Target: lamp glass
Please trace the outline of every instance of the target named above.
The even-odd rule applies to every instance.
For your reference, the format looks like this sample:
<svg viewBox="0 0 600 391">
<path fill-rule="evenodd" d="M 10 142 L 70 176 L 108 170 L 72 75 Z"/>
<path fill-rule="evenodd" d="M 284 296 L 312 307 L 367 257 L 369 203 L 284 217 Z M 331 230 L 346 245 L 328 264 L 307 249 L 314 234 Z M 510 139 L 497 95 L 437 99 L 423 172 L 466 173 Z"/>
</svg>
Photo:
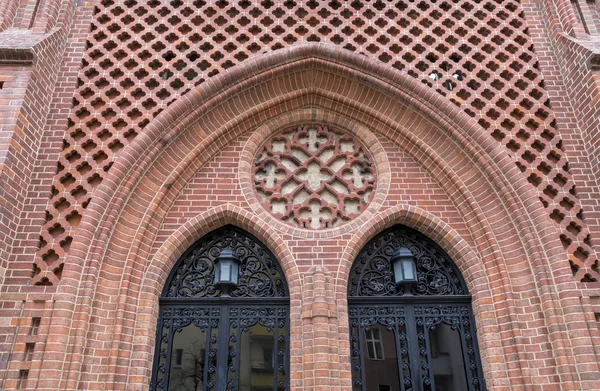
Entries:
<svg viewBox="0 0 600 391">
<path fill-rule="evenodd" d="M 215 261 L 215 283 L 220 284 L 225 284 L 238 285 L 239 262 L 233 255 L 231 251 L 223 250 L 219 257 Z"/>
<path fill-rule="evenodd" d="M 236 285 L 238 284 L 239 270 L 239 263 L 237 260 L 233 260 L 232 258 L 231 267 L 231 275 L 230 279 L 232 283 L 232 284 Z"/>
<path fill-rule="evenodd" d="M 215 284 L 220 283 L 221 281 L 221 262 L 218 257 L 215 261 Z"/>
<path fill-rule="evenodd" d="M 395 282 L 397 285 L 402 283 L 404 280 L 404 276 L 402 264 L 400 259 L 395 259 L 393 263 L 394 274 Z"/>
<path fill-rule="evenodd" d="M 416 282 L 416 267 L 415 263 L 414 256 L 410 250 L 406 248 L 400 248 L 392 258 L 392 263 L 394 274 L 396 284 L 402 284 L 407 283 Z"/>
<path fill-rule="evenodd" d="M 220 281 L 218 282 L 231 282 L 231 264 L 229 260 L 224 260 L 219 263 L 220 269 Z"/>
<path fill-rule="evenodd" d="M 415 266 L 413 261 L 412 258 L 403 258 L 401 261 L 402 268 L 403 274 L 403 279 L 406 281 L 411 280 L 409 281 L 413 281 L 416 279 L 415 270 Z"/>
</svg>

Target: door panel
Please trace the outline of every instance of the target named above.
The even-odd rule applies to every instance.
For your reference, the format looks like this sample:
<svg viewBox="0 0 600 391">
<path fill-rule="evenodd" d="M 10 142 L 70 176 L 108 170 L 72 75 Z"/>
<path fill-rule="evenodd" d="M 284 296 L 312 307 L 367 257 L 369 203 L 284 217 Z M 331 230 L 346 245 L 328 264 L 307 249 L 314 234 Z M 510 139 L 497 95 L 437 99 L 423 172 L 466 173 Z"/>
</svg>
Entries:
<svg viewBox="0 0 600 391">
<path fill-rule="evenodd" d="M 230 303 L 212 307 L 178 306 L 167 306 L 163 308 L 157 337 L 159 340 L 157 357 L 155 357 L 156 377 L 152 390 L 187 391 L 224 391 L 228 390 L 251 391 L 283 391 L 288 389 L 288 335 L 289 323 L 288 306 L 274 303 L 267 307 L 256 305 L 240 305 L 234 300 Z M 228 329 L 221 326 L 228 325 Z"/>
<path fill-rule="evenodd" d="M 480 377 L 481 369 L 475 340 L 470 305 L 464 304 L 435 304 L 419 305 L 419 298 L 413 298 L 414 303 L 391 304 L 386 306 L 370 305 L 350 305 L 349 310 L 353 390 L 358 391 L 384 390 L 415 391 L 480 391 L 484 389 Z M 380 349 L 377 341 L 381 342 Z"/>
</svg>

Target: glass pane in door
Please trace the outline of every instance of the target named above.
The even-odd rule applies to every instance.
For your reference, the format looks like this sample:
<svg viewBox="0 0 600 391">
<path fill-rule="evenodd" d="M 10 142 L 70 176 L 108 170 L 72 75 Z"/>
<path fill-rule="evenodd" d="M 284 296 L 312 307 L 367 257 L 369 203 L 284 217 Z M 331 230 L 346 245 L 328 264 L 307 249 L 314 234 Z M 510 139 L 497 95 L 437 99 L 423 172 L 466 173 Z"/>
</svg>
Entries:
<svg viewBox="0 0 600 391">
<path fill-rule="evenodd" d="M 260 307 L 242 307 L 230 309 L 229 364 L 227 386 L 239 391 L 283 391 L 287 389 L 287 335 L 288 331 L 287 324 L 288 313 L 286 307 L 274 306 L 270 308 Z"/>
<path fill-rule="evenodd" d="M 275 377 L 276 367 L 274 369 L 276 349 L 273 332 L 258 324 L 254 324 L 247 332 L 242 333 L 241 337 L 240 354 L 240 372 L 239 391 L 260 391 L 267 390 L 272 391 Z"/>
<path fill-rule="evenodd" d="M 365 379 L 365 390 L 375 390 L 400 391 L 400 384 L 398 368 L 398 359 L 396 350 L 396 340 L 394 331 L 377 324 L 363 331 L 363 347 Z"/>
<path fill-rule="evenodd" d="M 191 324 L 174 333 L 173 339 L 170 363 L 169 384 L 168 391 L 196 391 L 209 390 L 214 388 L 216 364 L 216 343 L 218 329 L 201 329 Z"/>
<path fill-rule="evenodd" d="M 431 356 L 430 368 L 432 369 L 433 379 L 436 391 L 463 391 L 469 389 L 467 381 L 460 336 L 458 329 L 452 329 L 448 324 L 440 323 L 429 330 L 429 341 Z"/>
</svg>

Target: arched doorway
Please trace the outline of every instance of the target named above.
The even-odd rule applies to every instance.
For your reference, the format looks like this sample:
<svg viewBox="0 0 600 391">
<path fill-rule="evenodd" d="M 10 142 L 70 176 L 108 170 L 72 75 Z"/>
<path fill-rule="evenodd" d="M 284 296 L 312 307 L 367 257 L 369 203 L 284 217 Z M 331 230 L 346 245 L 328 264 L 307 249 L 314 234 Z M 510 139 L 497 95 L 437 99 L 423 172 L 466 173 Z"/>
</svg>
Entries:
<svg viewBox="0 0 600 391">
<path fill-rule="evenodd" d="M 180 258 L 169 275 L 161 296 L 151 390 L 201 391 L 214 390 L 218 391 L 233 390 L 246 391 L 287 390 L 289 385 L 289 293 L 283 272 L 271 252 L 253 236 L 235 226 L 226 226 L 208 234 L 192 245 Z M 226 279 L 225 274 L 231 275 L 231 279 Z"/>
<path fill-rule="evenodd" d="M 427 237 L 412 229 L 402 226 L 396 226 L 377 235 L 362 249 L 353 264 L 349 279 L 348 294 L 353 390 L 371 391 L 480 391 L 485 389 L 471 306 L 471 299 L 464 281 L 457 268 L 444 251 Z"/>
</svg>

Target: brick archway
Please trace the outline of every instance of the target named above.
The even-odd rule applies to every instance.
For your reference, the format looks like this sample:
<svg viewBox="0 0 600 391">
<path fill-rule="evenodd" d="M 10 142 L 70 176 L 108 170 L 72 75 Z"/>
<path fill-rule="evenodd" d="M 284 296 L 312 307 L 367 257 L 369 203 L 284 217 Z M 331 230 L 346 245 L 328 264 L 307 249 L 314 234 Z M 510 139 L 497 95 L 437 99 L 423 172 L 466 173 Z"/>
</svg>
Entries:
<svg viewBox="0 0 600 391">
<path fill-rule="evenodd" d="M 336 285 L 338 297 L 345 297 L 350 276 L 350 269 L 362 248 L 375 236 L 381 232 L 398 224 L 404 225 L 414 229 L 427 236 L 447 252 L 460 271 L 466 281 L 473 300 L 472 305 L 477 325 L 478 337 L 481 350 L 485 352 L 483 360 L 487 368 L 492 368 L 499 373 L 503 373 L 499 377 L 509 378 L 509 362 L 513 361 L 521 373 L 518 385 L 524 386 L 527 368 L 521 365 L 520 359 L 526 354 L 518 349 L 518 336 L 511 332 L 499 342 L 495 337 L 502 331 L 497 321 L 488 315 L 499 313 L 494 307 L 498 299 L 492 287 L 491 275 L 496 274 L 505 280 L 501 285 L 505 287 L 510 286 L 510 279 L 502 265 L 498 265 L 494 259 L 485 260 L 472 248 L 470 243 L 449 225 L 432 214 L 418 207 L 407 205 L 398 205 L 388 209 L 383 213 L 374 216 L 368 230 L 356 232 L 348 242 L 338 268 L 333 274 L 339 279 Z M 347 322 L 347 314 L 343 314 L 341 323 Z M 511 313 L 510 317 L 517 323 L 516 315 Z M 505 290 L 504 294 L 511 295 L 510 290 Z"/>
<path fill-rule="evenodd" d="M 431 175 L 450 186 L 457 200 L 464 200 L 467 219 L 477 233 L 480 257 L 492 257 L 497 260 L 504 254 L 507 269 L 522 267 L 523 262 L 531 264 L 526 274 L 527 283 L 541 294 L 548 323 L 539 325 L 540 329 L 549 326 L 558 331 L 548 337 L 564 366 L 573 366 L 575 359 L 567 352 L 573 348 L 564 328 L 563 306 L 553 291 L 553 275 L 569 275 L 564 265 L 566 256 L 552 228 L 540 230 L 548 218 L 534 200 L 536 195 L 501 149 L 474 121 L 429 88 L 398 72 L 390 70 L 376 62 L 324 45 L 314 44 L 295 47 L 249 61 L 214 79 L 182 98 L 163 113 L 124 151 L 99 189 L 82 222 L 77 241 L 73 243 L 60 288 L 64 302 L 60 304 L 65 310 L 77 313 L 75 327 L 70 334 L 56 334 L 56 338 L 71 350 L 65 389 L 76 389 L 80 380 L 82 363 L 86 362 L 84 351 L 96 334 L 88 334 L 90 320 L 89 309 L 95 317 L 103 300 L 112 300 L 114 305 L 107 316 L 119 315 L 114 330 L 103 331 L 112 338 L 106 362 L 91 377 L 109 373 L 108 385 L 120 382 L 117 374 L 124 365 L 136 374 L 127 381 L 142 388 L 149 373 L 146 359 L 150 353 L 147 344 L 140 347 L 142 359 L 133 360 L 136 341 L 148 341 L 152 336 L 136 336 L 131 321 L 140 305 L 150 308 L 155 304 L 140 297 L 140 280 L 148 270 L 144 266 L 152 254 L 156 232 L 171 204 L 196 171 L 225 145 L 267 121 L 290 111 L 298 113 L 308 109 L 333 120 L 339 115 L 361 115 L 363 123 L 380 126 L 381 132 L 423 164 L 428 162 Z M 469 159 L 458 162 L 468 175 L 483 174 L 484 187 L 490 191 L 485 199 L 476 198 L 483 193 L 479 185 L 464 179 L 451 159 Z M 503 250 L 511 246 L 506 242 L 515 236 L 521 237 L 516 253 L 508 256 Z M 567 375 L 561 381 L 567 389 L 577 389 L 576 380 Z M 481 205 L 494 205 L 499 214 L 486 217 Z M 494 220 L 506 216 L 511 223 L 496 227 Z M 45 354 L 68 355 L 61 346 Z M 145 314 L 142 325 L 152 325 L 151 311 Z M 536 383 L 536 376 L 523 380 L 524 385 Z M 177 257 L 178 244 L 166 258 Z M 493 385 L 500 387 L 501 379 L 493 377 Z M 560 286 L 572 286 L 571 278 Z M 435 135 L 444 135 L 443 139 L 435 140 Z M 550 264 L 554 269 L 553 274 L 547 271 Z M 186 237 L 182 243 L 195 238 Z M 291 288 L 293 277 L 288 276 Z"/>
</svg>

